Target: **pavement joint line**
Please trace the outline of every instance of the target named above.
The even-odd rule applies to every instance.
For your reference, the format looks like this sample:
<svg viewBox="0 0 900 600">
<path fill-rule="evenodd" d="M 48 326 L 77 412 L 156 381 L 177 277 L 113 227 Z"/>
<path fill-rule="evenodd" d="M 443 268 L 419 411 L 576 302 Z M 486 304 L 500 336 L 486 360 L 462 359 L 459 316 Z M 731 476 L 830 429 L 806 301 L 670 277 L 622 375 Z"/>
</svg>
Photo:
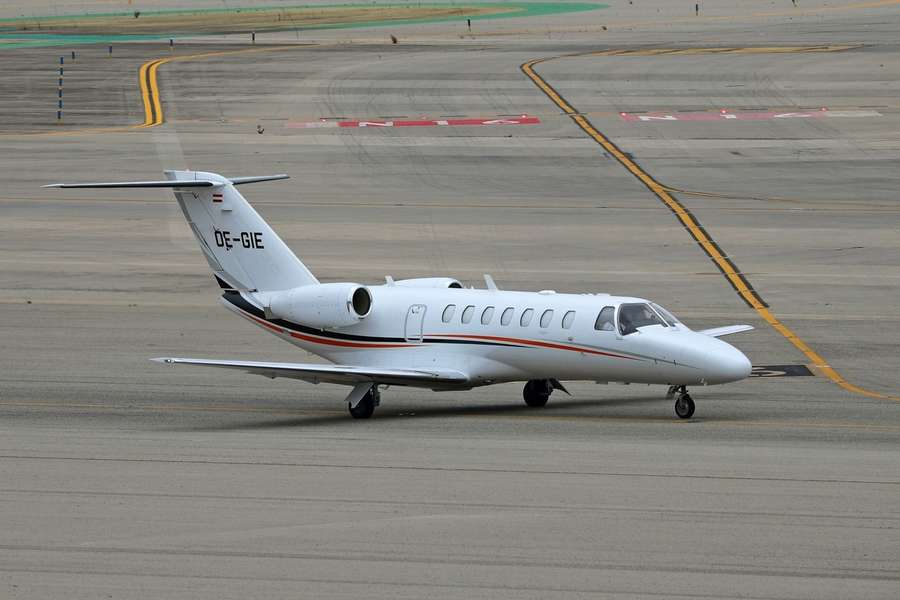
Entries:
<svg viewBox="0 0 900 600">
<path fill-rule="evenodd" d="M 699 220 L 661 184 L 637 164 L 630 154 L 623 151 L 597 129 L 555 89 L 534 70 L 536 65 L 559 59 L 566 58 L 599 55 L 591 52 L 585 52 L 533 59 L 520 65 L 522 72 L 587 134 L 661 200 L 670 210 L 712 261 L 744 302 L 758 313 L 767 323 L 807 357 L 815 370 L 846 391 L 872 398 L 900 401 L 900 397 L 866 389 L 849 382 L 819 354 L 774 315 L 769 306 L 755 289 L 746 277 L 707 231 Z M 829 51 L 847 50 L 859 46 L 848 46 Z M 824 51 L 819 47 L 798 47 L 815 50 L 808 51 Z"/>
</svg>

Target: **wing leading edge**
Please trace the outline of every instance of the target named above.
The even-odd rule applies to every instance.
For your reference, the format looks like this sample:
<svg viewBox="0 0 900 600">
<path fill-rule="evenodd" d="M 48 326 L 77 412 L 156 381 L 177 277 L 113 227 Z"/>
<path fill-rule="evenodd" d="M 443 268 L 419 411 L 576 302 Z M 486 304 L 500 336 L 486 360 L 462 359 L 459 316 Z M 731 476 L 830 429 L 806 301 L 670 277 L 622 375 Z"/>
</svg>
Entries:
<svg viewBox="0 0 900 600">
<path fill-rule="evenodd" d="M 750 325 L 729 325 L 731 326 L 726 326 L 702 330 L 698 332 L 712 337 L 719 337 L 752 330 L 755 328 Z"/>
<path fill-rule="evenodd" d="M 302 363 L 288 363 L 180 358 L 163 357 L 150 359 L 163 364 L 184 364 L 196 366 L 214 367 L 237 370 L 273 378 L 279 377 L 296 379 L 314 383 L 329 383 L 354 386 L 361 383 L 366 383 L 431 388 L 470 388 L 468 377 L 463 372 L 441 369 L 424 370 L 402 369 L 386 369 L 341 365 Z"/>
</svg>

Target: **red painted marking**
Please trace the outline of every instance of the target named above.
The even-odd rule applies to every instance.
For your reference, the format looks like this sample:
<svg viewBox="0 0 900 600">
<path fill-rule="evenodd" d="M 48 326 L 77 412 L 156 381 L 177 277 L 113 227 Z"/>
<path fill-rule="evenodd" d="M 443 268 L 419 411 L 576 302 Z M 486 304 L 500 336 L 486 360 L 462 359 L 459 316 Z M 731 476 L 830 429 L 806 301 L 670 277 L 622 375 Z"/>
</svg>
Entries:
<svg viewBox="0 0 900 600">
<path fill-rule="evenodd" d="M 217 203 L 221 203 L 223 200 L 223 194 L 219 193 L 214 193 L 212 196 L 212 201 Z"/>
<path fill-rule="evenodd" d="M 431 127 L 464 126 L 520 125 L 533 125 L 541 122 L 538 117 L 523 116 L 522 117 L 506 118 L 461 118 L 439 119 L 399 120 L 358 120 L 336 121 L 290 122 L 285 125 L 289 128 L 380 128 L 403 127 Z"/>
<path fill-rule="evenodd" d="M 573 351 L 590 354 L 607 356 L 632 360 L 639 360 L 637 358 L 585 348 L 535 340 L 485 335 L 451 334 L 434 334 L 425 337 L 439 337 L 462 338 L 497 341 L 542 347 L 554 349 Z"/>
</svg>

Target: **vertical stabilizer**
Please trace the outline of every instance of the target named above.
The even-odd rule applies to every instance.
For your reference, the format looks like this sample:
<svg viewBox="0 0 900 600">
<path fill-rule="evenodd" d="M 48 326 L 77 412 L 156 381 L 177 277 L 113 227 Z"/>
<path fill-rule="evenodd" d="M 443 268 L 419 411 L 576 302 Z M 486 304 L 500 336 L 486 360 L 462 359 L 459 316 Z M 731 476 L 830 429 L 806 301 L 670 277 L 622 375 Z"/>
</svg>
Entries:
<svg viewBox="0 0 900 600">
<path fill-rule="evenodd" d="M 275 291 L 319 283 L 312 274 L 236 189 L 230 180 L 214 173 L 189 171 L 165 171 L 168 181 L 210 181 L 213 185 L 206 187 L 174 187 L 174 194 L 215 275 L 234 289 L 241 290 Z"/>
</svg>

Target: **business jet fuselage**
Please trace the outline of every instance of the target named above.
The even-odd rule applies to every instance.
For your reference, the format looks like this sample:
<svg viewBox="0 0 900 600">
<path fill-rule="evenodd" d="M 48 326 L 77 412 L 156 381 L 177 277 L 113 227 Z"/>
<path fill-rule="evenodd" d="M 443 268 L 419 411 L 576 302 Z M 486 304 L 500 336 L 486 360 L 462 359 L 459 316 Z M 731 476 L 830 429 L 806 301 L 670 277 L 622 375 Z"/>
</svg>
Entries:
<svg viewBox="0 0 900 600">
<path fill-rule="evenodd" d="M 744 324 L 694 332 L 666 309 L 646 299 L 605 294 L 507 291 L 498 289 L 487 275 L 485 289 L 464 288 L 457 280 L 446 277 L 399 280 L 371 286 L 348 282 L 320 283 L 237 191 L 234 186 L 285 176 L 228 179 L 210 172 L 170 171 L 166 181 L 55 185 L 59 187 L 171 187 L 223 291 L 223 305 L 265 331 L 335 364 L 285 363 L 179 358 L 153 359 L 161 362 L 236 369 L 262 375 L 353 386 L 347 400 L 353 417 L 369 417 L 380 402 L 379 387 L 401 385 L 441 390 L 462 390 L 503 382 L 526 381 L 523 395 L 528 406 L 543 406 L 554 389 L 565 390 L 561 380 L 659 384 L 667 385 L 679 417 L 689 418 L 695 406 L 685 386 L 723 384 L 749 376 L 752 365 L 740 351 L 717 337 L 753 328 Z"/>
</svg>

